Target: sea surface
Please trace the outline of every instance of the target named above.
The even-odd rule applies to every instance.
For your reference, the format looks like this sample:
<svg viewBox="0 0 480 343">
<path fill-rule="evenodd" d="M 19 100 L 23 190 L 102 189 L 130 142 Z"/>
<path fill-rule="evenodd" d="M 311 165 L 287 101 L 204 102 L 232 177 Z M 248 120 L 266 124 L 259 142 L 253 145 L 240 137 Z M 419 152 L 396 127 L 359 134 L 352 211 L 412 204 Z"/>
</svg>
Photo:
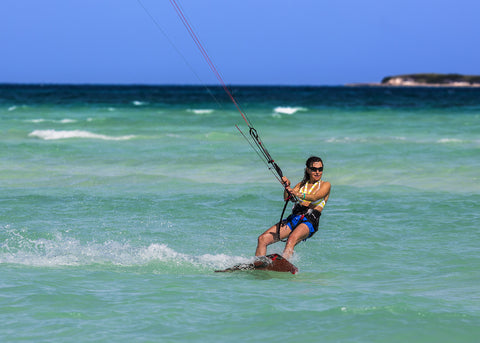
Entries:
<svg viewBox="0 0 480 343">
<path fill-rule="evenodd" d="M 241 116 L 220 87 L 0 85 L 0 342 L 447 342 L 478 342 L 480 338 L 480 89 L 462 88 L 310 87 L 231 87 L 231 90 L 285 175 L 296 183 L 302 178 L 305 160 L 311 155 L 321 155 L 325 166 L 323 179 L 332 182 L 332 194 L 321 218 L 319 233 L 297 247 L 291 261 L 301 270 L 296 275 L 272 272 L 214 273 L 217 269 L 252 260 L 258 235 L 278 220 L 283 204 L 281 186 L 234 126 L 247 129 Z M 282 252 L 283 242 L 270 246 L 268 252 Z"/>
</svg>

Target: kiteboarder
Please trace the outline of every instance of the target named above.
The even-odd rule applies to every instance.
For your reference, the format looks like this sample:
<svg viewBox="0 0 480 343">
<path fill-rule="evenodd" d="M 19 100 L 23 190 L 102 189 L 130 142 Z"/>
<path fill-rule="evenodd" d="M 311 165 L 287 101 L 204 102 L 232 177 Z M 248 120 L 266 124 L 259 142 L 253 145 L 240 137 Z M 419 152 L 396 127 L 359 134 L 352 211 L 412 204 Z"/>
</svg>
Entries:
<svg viewBox="0 0 480 343">
<path fill-rule="evenodd" d="M 285 186 L 284 198 L 287 199 L 293 195 L 299 200 L 294 206 L 290 215 L 285 219 L 271 227 L 258 237 L 258 241 L 255 256 L 265 256 L 267 251 L 267 246 L 281 240 L 287 239 L 286 243 L 282 256 L 287 259 L 291 257 L 294 251 L 294 247 L 300 242 L 309 238 L 318 230 L 319 219 L 329 197 L 331 188 L 330 182 L 321 180 L 323 173 L 323 162 L 321 158 L 316 156 L 312 156 L 306 160 L 306 166 L 303 180 L 296 185 L 293 189 L 290 186 L 290 180 L 283 175 L 282 180 Z"/>
</svg>

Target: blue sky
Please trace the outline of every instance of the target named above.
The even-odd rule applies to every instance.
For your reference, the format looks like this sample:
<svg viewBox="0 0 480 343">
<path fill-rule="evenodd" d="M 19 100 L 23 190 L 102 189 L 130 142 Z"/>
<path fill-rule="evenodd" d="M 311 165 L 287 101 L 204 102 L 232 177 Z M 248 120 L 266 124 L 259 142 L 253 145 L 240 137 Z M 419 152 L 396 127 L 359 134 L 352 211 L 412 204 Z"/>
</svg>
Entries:
<svg viewBox="0 0 480 343">
<path fill-rule="evenodd" d="M 427 72 L 472 74 L 480 75 L 480 0 L 328 0 L 178 0 L 227 84 L 292 85 L 337 85 L 359 82 L 378 82 L 385 76 L 398 74 Z M 160 26 L 160 31 L 136 0 L 0 0 L 0 83 L 177 84 L 217 84 L 218 82 L 201 56 L 168 0 L 140 0 Z"/>
</svg>

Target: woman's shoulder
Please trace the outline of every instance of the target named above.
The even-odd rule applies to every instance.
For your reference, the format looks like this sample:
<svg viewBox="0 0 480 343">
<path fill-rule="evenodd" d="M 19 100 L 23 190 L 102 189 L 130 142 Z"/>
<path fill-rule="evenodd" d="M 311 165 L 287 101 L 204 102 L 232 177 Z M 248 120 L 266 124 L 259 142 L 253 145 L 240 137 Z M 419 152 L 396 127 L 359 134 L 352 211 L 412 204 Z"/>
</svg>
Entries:
<svg viewBox="0 0 480 343">
<path fill-rule="evenodd" d="M 321 186 L 319 187 L 329 187 L 329 188 L 331 187 L 331 183 L 328 181 L 321 180 Z"/>
</svg>

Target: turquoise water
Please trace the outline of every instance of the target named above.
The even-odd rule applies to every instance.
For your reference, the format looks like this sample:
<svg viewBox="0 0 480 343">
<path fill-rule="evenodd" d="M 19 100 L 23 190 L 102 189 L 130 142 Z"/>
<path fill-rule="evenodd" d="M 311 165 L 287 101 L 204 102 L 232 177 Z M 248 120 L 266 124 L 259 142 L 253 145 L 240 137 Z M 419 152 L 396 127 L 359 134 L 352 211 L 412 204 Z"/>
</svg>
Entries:
<svg viewBox="0 0 480 343">
<path fill-rule="evenodd" d="M 30 341 L 35 342 L 256 342 L 261 341 L 322 342 L 477 342 L 480 335 L 480 235 L 479 224 L 480 182 L 480 89 L 305 87 L 235 87 L 231 89 L 285 174 L 294 181 L 302 177 L 304 160 L 314 153 L 325 161 L 324 179 L 333 183 L 332 194 L 321 219 L 319 232 L 311 239 L 297 246 L 292 262 L 301 270 L 297 275 L 269 272 L 218 274 L 213 270 L 252 260 L 257 236 L 278 219 L 282 208 L 282 188 L 233 125 L 245 126 L 242 118 L 220 89 L 189 87 L 28 86 L 0 86 L 0 335 L 2 342 Z M 269 247 L 269 253 L 282 252 L 282 243 Z"/>
</svg>

